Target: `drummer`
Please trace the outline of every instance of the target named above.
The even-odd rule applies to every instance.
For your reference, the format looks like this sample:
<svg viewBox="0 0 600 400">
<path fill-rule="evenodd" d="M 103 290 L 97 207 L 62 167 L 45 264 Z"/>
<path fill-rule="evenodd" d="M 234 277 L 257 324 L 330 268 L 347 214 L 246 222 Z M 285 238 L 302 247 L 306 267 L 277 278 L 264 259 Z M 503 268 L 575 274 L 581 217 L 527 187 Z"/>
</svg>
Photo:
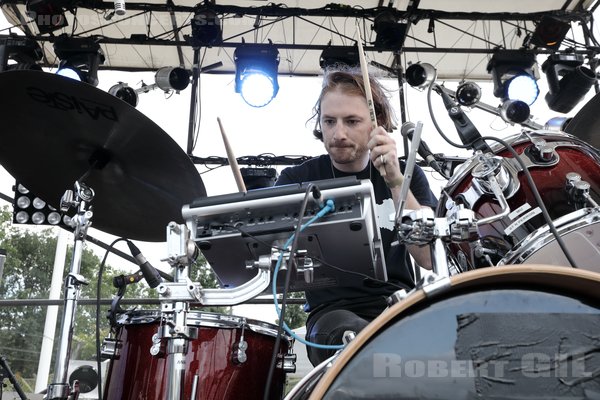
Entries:
<svg viewBox="0 0 600 400">
<path fill-rule="evenodd" d="M 396 142 L 389 134 L 394 127 L 395 118 L 386 91 L 379 82 L 371 77 L 370 82 L 378 127 L 373 130 L 365 94 L 361 70 L 353 68 L 326 70 L 321 92 L 314 109 L 315 124 L 314 136 L 323 142 L 327 153 L 307 161 L 300 165 L 286 168 L 282 172 L 276 184 L 280 185 L 351 176 L 361 179 L 368 179 L 372 182 L 377 205 L 391 198 L 398 205 L 405 164 L 398 159 Z M 414 288 L 414 275 L 408 252 L 421 267 L 432 269 L 429 246 L 390 246 L 395 239 L 392 230 L 382 228 L 381 233 L 387 266 L 388 283 L 371 280 L 365 281 L 357 277 L 356 284 L 352 286 L 306 290 L 306 300 L 305 311 L 309 312 L 306 339 L 311 342 L 330 345 L 340 345 L 345 331 L 359 332 L 387 307 L 386 299 L 400 288 Z M 416 209 L 427 207 L 435 208 L 437 201 L 422 170 L 415 166 L 405 209 Z M 307 347 L 308 357 L 315 366 L 331 356 L 335 351 Z M 378 172 L 385 168 L 385 177 Z"/>
</svg>

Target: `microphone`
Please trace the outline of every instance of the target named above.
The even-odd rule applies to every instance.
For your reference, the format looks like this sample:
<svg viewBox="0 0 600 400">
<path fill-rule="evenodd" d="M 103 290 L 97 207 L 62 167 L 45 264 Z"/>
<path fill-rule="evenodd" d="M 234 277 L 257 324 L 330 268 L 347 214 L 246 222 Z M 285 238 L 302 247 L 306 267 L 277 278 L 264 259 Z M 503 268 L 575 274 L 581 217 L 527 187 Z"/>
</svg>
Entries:
<svg viewBox="0 0 600 400">
<path fill-rule="evenodd" d="M 432 152 L 424 140 L 421 139 L 417 151 L 420 156 L 426 161 L 428 165 L 436 171 L 444 176 L 444 175 Z M 408 137 L 408 139 L 412 141 L 415 124 L 411 122 L 404 122 L 401 127 L 401 133 L 403 137 Z"/>
<path fill-rule="evenodd" d="M 130 284 L 136 283 L 143 279 L 144 277 L 143 273 L 140 271 L 137 272 L 132 274 L 127 275 L 123 275 L 123 274 L 113 277 L 113 286 L 116 288 L 120 288 Z"/>
<path fill-rule="evenodd" d="M 140 268 L 140 270 L 146 280 L 148 284 L 151 288 L 155 288 L 163 281 L 159 273 L 146 259 L 141 253 L 141 252 L 134 244 L 129 241 L 127 241 L 130 251 L 132 255 L 135 259 Z"/>
<path fill-rule="evenodd" d="M 462 143 L 466 145 L 469 144 L 476 150 L 480 150 L 484 152 L 491 152 L 490 148 L 485 141 L 481 139 L 481 135 L 475 126 L 460 107 L 458 106 L 444 90 L 444 88 L 438 86 L 438 92 L 441 96 L 450 117 L 454 123 Z"/>
</svg>

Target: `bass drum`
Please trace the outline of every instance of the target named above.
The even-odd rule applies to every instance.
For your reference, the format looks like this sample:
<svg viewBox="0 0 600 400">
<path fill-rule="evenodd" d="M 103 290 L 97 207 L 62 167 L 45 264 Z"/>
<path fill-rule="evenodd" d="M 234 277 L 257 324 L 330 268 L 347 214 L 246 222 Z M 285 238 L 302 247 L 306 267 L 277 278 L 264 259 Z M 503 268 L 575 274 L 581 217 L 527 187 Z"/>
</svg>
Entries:
<svg viewBox="0 0 600 400">
<path fill-rule="evenodd" d="M 214 400 L 263 399 L 264 392 L 277 332 L 277 327 L 271 324 L 239 317 L 206 312 L 191 311 L 188 315 L 188 327 L 198 327 L 198 338 L 190 341 L 185 361 L 184 398 L 191 399 L 195 388 L 195 399 Z M 168 367 L 165 344 L 157 343 L 154 339 L 160 324 L 167 323 L 158 311 L 134 311 L 119 315 L 116 340 L 119 355 L 111 361 L 107 377 L 104 398 L 108 400 L 161 400 L 165 398 L 168 378 Z M 279 361 L 270 388 L 270 399 L 282 399 L 286 378 L 280 358 L 286 354 L 290 345 L 290 339 L 286 337 L 281 342 Z M 244 349 L 245 358 L 239 356 L 238 349 Z"/>
<path fill-rule="evenodd" d="M 580 233 L 571 236 L 570 244 L 577 243 L 571 255 L 581 268 L 599 270 L 595 261 L 600 255 L 600 230 L 596 227 L 584 228 L 598 221 L 595 211 L 584 201 L 576 201 L 577 197 L 567 184 L 568 176 L 572 179 L 578 177 L 589 184 L 589 194 L 593 200 L 600 203 L 600 152 L 586 143 L 568 134 L 543 132 L 528 132 L 506 139 L 515 149 L 529 170 L 551 218 L 562 236 L 576 230 Z M 466 241 L 448 244 L 448 253 L 451 263 L 459 272 L 499 264 L 517 264 L 523 262 L 571 266 L 562 254 L 557 259 L 557 249 L 560 250 L 552 235 L 547 235 L 548 227 L 525 176 L 509 151 L 496 145 L 493 149 L 500 162 L 499 173 L 495 176 L 503 188 L 511 212 L 502 219 L 479 225 L 477 234 Z M 439 218 L 451 215 L 460 205 L 473 211 L 478 220 L 499 215 L 502 209 L 497 199 L 474 176 L 483 171 L 480 156 L 475 156 L 460 166 L 443 191 L 436 214 Z M 588 239 L 579 241 L 582 234 Z M 529 259 L 535 252 L 537 257 Z"/>
<path fill-rule="evenodd" d="M 598 398 L 600 391 L 600 335 L 600 275 L 590 271 L 543 265 L 519 265 L 476 270 L 450 277 L 445 285 L 433 284 L 412 292 L 403 300 L 389 308 L 363 330 L 329 365 L 310 391 L 300 391 L 295 399 L 472 399 L 577 399 Z"/>
</svg>

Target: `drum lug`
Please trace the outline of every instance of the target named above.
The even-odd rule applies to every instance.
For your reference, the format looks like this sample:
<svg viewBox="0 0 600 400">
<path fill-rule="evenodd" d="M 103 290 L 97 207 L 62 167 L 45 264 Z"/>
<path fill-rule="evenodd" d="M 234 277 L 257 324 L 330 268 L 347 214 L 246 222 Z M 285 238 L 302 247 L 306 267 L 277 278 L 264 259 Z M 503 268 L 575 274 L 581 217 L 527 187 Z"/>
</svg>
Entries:
<svg viewBox="0 0 600 400">
<path fill-rule="evenodd" d="M 591 197 L 589 193 L 591 186 L 587 181 L 581 179 L 581 176 L 577 173 L 571 172 L 566 174 L 566 190 L 569 195 L 570 200 L 574 205 L 576 209 L 584 208 L 589 204 L 593 207 L 598 207 L 598 205 Z"/>
<path fill-rule="evenodd" d="M 150 350 L 150 354 L 154 357 L 160 357 L 164 356 L 164 353 L 161 343 L 155 343 L 151 346 Z"/>
<path fill-rule="evenodd" d="M 164 356 L 164 349 L 162 345 L 161 336 L 159 333 L 155 333 L 152 337 L 152 345 L 150 349 L 150 354 L 155 357 L 160 357 Z"/>
<path fill-rule="evenodd" d="M 109 338 L 104 338 L 101 348 L 101 359 L 111 359 L 115 360 L 120 358 L 120 351 L 122 347 L 122 341 L 117 339 Z"/>
<path fill-rule="evenodd" d="M 149 351 L 152 356 L 157 357 L 162 357 L 167 353 L 186 353 L 188 349 L 186 349 L 188 341 L 195 340 L 198 338 L 198 328 L 188 326 L 176 328 L 172 323 L 167 322 L 165 325 L 161 325 L 158 329 L 158 332 L 152 336 L 152 345 Z M 174 338 L 180 338 L 185 339 L 184 344 L 176 344 L 172 341 L 167 341 L 167 346 L 164 345 L 164 339 L 171 339 Z"/>
<path fill-rule="evenodd" d="M 234 344 L 234 348 L 232 354 L 232 361 L 236 364 L 244 364 L 247 360 L 247 356 L 246 352 L 248 349 L 248 344 L 245 340 L 244 335 L 246 324 L 246 320 L 242 318 L 241 323 L 241 330 L 240 337 L 238 343 Z"/>
<path fill-rule="evenodd" d="M 295 373 L 296 371 L 296 365 L 297 355 L 292 353 L 288 353 L 284 355 L 279 355 L 279 360 L 277 366 L 278 368 L 283 370 L 284 373 Z"/>
<path fill-rule="evenodd" d="M 248 348 L 248 344 L 245 340 L 240 340 L 239 342 L 234 345 L 234 349 L 232 355 L 232 359 L 235 364 L 242 364 L 246 362 L 247 360 L 247 356 L 246 351 Z"/>
</svg>

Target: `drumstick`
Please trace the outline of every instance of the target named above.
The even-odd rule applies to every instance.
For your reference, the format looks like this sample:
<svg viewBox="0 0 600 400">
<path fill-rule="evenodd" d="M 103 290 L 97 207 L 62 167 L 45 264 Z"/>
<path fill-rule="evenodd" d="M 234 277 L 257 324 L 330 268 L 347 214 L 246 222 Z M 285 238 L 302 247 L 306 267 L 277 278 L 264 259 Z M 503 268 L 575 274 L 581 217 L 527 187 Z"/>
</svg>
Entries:
<svg viewBox="0 0 600 400">
<path fill-rule="evenodd" d="M 237 161 L 235 157 L 232 149 L 230 145 L 221 121 L 218 116 L 217 119 L 226 151 L 228 159 L 230 165 L 238 188 L 239 192 L 247 192 Z"/>
<path fill-rule="evenodd" d="M 360 64 L 363 78 L 365 92 L 367 104 L 369 108 L 370 117 L 372 126 L 372 130 L 377 129 L 377 121 L 376 116 L 370 83 L 369 76 L 366 59 L 363 50 L 362 43 L 362 39 L 360 33 L 360 27 L 358 21 L 356 22 L 357 34 L 357 41 Z M 380 176 L 385 177 L 386 176 L 385 165 L 381 165 L 379 168 Z"/>
</svg>

